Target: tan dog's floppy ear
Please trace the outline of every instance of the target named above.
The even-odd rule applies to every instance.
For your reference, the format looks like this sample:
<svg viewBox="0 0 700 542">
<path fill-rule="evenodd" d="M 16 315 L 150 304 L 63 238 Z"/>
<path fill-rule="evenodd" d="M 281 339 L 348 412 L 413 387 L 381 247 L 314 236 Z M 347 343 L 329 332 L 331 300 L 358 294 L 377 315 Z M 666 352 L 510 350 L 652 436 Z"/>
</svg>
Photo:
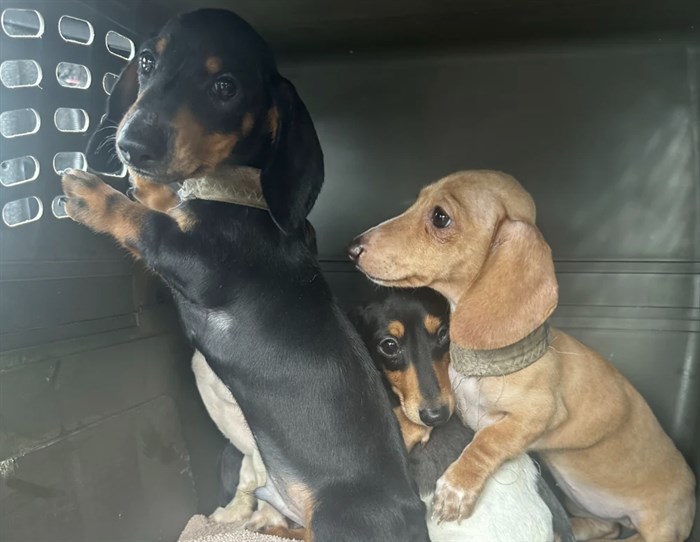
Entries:
<svg viewBox="0 0 700 542">
<path fill-rule="evenodd" d="M 460 298 L 452 317 L 450 333 L 452 341 L 465 348 L 481 350 L 498 348 L 515 343 L 526 336 L 547 320 L 556 307 L 558 299 L 558 288 L 550 248 L 536 227 L 525 222 L 505 219 L 498 228 L 494 236 L 489 253 L 478 277 L 469 290 Z"/>
<path fill-rule="evenodd" d="M 118 158 L 115 147 L 117 127 L 125 114 L 137 99 L 139 89 L 137 67 L 137 56 L 124 67 L 107 100 L 107 110 L 96 129 L 91 136 L 86 149 L 86 157 L 89 165 L 93 170 L 103 173 L 110 173 L 117 172 L 122 169 L 122 165 Z"/>
</svg>

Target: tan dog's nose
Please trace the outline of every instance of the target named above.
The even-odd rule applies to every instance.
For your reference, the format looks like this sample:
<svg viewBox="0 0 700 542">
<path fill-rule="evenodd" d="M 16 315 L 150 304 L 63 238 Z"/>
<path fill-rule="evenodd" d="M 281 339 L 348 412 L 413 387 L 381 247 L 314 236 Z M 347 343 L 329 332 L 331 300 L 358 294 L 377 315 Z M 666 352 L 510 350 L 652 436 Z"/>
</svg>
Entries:
<svg viewBox="0 0 700 542">
<path fill-rule="evenodd" d="M 362 236 L 361 236 L 354 239 L 349 245 L 347 249 L 348 256 L 353 262 L 357 262 L 357 261 L 364 250 L 363 240 Z"/>
</svg>

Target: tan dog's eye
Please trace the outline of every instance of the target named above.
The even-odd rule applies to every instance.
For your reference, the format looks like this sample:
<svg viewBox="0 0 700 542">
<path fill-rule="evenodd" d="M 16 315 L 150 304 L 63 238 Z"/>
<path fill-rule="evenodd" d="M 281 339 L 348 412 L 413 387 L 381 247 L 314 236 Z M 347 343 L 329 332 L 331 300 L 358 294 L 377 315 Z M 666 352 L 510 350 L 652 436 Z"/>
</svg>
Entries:
<svg viewBox="0 0 700 542">
<path fill-rule="evenodd" d="M 448 227 L 452 221 L 449 215 L 441 207 L 437 206 L 433 209 L 432 218 L 432 223 L 436 228 L 441 229 Z"/>
</svg>

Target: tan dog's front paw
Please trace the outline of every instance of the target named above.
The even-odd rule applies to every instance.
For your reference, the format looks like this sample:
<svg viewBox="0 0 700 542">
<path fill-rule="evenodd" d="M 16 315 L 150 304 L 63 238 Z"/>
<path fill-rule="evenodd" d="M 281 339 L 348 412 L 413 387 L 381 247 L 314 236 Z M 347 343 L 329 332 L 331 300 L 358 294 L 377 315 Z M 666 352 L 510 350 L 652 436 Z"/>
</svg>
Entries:
<svg viewBox="0 0 700 542">
<path fill-rule="evenodd" d="M 126 197 L 105 183 L 98 176 L 79 170 L 66 170 L 62 178 L 63 191 L 66 197 L 65 208 L 66 212 L 72 219 L 97 231 L 105 232 L 109 229 L 106 223 L 106 216 L 111 207 L 118 200 Z"/>
<path fill-rule="evenodd" d="M 470 487 L 467 482 L 459 477 L 452 465 L 437 482 L 435 494 L 433 500 L 433 509 L 432 518 L 437 520 L 439 524 L 444 521 L 459 521 L 470 516 L 480 492 Z"/>
</svg>

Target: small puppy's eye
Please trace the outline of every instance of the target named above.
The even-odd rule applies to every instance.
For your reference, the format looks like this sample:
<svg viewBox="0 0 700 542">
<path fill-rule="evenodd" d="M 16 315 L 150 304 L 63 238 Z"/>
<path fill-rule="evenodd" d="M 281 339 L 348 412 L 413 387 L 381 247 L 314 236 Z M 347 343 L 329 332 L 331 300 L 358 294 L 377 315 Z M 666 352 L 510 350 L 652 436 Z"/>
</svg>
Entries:
<svg viewBox="0 0 700 542">
<path fill-rule="evenodd" d="M 140 54 L 138 62 L 138 69 L 140 73 L 145 74 L 150 74 L 153 70 L 155 66 L 155 60 L 152 54 L 147 51 L 145 51 Z"/>
<path fill-rule="evenodd" d="M 212 93 L 218 98 L 222 100 L 228 100 L 232 98 L 236 95 L 238 88 L 236 81 L 230 75 L 224 75 L 215 80 L 212 86 Z"/>
<path fill-rule="evenodd" d="M 449 339 L 449 331 L 448 326 L 444 325 L 439 328 L 437 332 L 437 336 L 438 342 L 441 346 L 447 343 Z"/>
<path fill-rule="evenodd" d="M 432 218 L 431 216 L 432 223 L 436 228 L 441 229 L 445 228 L 451 224 L 451 219 L 447 213 L 441 207 L 437 206 L 433 209 Z"/>
<path fill-rule="evenodd" d="M 387 357 L 391 358 L 395 357 L 399 354 L 400 350 L 399 344 L 395 339 L 391 338 L 384 338 L 378 345 L 378 349 L 380 353 Z"/>
</svg>

